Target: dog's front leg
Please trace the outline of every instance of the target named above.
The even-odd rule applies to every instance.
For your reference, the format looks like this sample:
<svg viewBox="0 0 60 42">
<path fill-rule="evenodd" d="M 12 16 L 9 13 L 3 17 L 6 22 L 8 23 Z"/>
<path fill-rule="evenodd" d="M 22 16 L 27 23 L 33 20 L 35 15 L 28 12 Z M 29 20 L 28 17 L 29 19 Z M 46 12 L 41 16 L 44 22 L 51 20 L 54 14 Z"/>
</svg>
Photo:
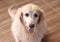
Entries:
<svg viewBox="0 0 60 42">
<path fill-rule="evenodd" d="M 14 36 L 15 42 L 21 42 L 21 40 L 16 36 Z"/>
<path fill-rule="evenodd" d="M 16 38 L 15 41 L 16 42 L 20 42 L 22 41 Z"/>
<path fill-rule="evenodd" d="M 16 39 L 15 42 L 20 42 L 20 40 Z"/>
</svg>

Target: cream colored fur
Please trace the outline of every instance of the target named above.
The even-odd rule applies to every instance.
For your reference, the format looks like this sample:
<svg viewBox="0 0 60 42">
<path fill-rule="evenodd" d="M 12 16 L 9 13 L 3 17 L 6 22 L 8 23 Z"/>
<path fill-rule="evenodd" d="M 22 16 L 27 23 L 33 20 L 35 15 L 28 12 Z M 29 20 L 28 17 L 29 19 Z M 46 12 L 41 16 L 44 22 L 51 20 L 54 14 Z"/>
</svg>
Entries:
<svg viewBox="0 0 60 42">
<path fill-rule="evenodd" d="M 34 30 L 36 31 L 34 33 L 30 34 L 28 33 L 24 26 L 21 22 L 20 18 L 21 16 L 21 12 L 31 11 L 31 6 L 32 8 L 32 10 L 40 10 L 42 13 L 42 10 L 36 5 L 32 4 L 28 4 L 26 5 L 25 5 L 17 9 L 13 9 L 11 6 L 8 10 L 10 15 L 13 21 L 12 23 L 11 30 L 15 40 L 15 42 L 41 42 L 42 39 L 46 33 L 46 24 L 45 20 L 39 20 L 41 21 L 38 25 L 37 23 L 37 28 L 36 26 Z M 43 17 L 44 19 L 44 16 Z"/>
</svg>

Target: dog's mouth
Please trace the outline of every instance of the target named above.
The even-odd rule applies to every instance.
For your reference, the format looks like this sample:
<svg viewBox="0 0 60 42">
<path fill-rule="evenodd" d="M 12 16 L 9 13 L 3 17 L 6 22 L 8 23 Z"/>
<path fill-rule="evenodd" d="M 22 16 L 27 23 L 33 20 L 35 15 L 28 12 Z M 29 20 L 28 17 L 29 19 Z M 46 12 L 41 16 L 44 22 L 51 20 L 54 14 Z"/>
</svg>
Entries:
<svg viewBox="0 0 60 42">
<path fill-rule="evenodd" d="M 29 33 L 33 33 L 34 32 L 34 28 L 30 28 L 28 27 L 26 28 L 28 32 Z"/>
<path fill-rule="evenodd" d="M 34 32 L 34 28 L 30 28 L 28 31 L 29 33 L 33 33 Z"/>
<path fill-rule="evenodd" d="M 34 28 L 32 28 L 25 26 L 28 33 L 32 34 L 33 32 L 34 34 Z"/>
</svg>

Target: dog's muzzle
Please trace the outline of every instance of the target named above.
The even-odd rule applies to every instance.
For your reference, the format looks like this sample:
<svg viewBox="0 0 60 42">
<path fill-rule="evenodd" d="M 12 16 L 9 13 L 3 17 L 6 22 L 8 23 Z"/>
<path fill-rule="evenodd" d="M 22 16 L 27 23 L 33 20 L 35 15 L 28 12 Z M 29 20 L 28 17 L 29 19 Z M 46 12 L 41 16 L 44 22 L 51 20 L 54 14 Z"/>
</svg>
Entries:
<svg viewBox="0 0 60 42">
<path fill-rule="evenodd" d="M 34 24 L 30 24 L 29 27 L 29 33 L 33 33 L 34 31 L 35 24 L 34 26 Z"/>
</svg>

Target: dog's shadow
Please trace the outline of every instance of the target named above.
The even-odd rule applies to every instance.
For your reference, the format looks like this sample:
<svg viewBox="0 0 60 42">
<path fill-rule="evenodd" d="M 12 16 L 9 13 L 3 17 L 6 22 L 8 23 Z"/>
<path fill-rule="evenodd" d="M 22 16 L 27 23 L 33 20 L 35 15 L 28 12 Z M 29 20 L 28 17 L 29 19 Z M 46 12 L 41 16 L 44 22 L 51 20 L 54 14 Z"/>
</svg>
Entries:
<svg viewBox="0 0 60 42">
<path fill-rule="evenodd" d="M 42 42 L 48 42 L 48 39 L 47 35 L 45 35 L 42 40 Z"/>
</svg>

